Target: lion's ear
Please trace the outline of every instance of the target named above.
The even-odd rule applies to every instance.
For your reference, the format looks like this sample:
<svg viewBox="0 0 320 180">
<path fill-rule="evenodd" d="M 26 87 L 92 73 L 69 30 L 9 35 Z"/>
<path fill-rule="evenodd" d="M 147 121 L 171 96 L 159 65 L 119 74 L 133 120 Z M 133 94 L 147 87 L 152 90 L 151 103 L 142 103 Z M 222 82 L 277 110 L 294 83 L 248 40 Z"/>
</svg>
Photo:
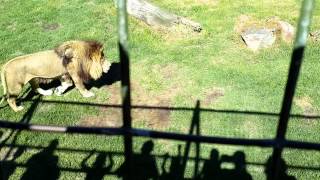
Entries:
<svg viewBox="0 0 320 180">
<path fill-rule="evenodd" d="M 73 57 L 73 51 L 71 47 L 67 45 L 62 45 L 60 46 L 56 48 L 55 47 L 55 51 L 58 55 L 59 56 L 63 58 L 67 58 L 69 59 Z"/>
</svg>

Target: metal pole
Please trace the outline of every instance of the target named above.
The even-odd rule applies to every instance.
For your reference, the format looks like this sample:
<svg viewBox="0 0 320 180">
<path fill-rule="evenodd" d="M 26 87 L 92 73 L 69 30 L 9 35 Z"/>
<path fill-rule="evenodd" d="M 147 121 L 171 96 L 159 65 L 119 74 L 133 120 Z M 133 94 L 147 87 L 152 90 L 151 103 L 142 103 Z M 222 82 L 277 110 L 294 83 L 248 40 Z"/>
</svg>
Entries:
<svg viewBox="0 0 320 180">
<path fill-rule="evenodd" d="M 279 168 L 281 156 L 283 149 L 283 143 L 285 139 L 285 136 L 287 129 L 292 103 L 295 91 L 300 69 L 303 58 L 304 50 L 306 45 L 308 34 L 308 30 L 312 16 L 312 12 L 314 4 L 314 0 L 304 0 L 301 8 L 300 17 L 298 25 L 296 37 L 294 45 L 294 49 L 292 55 L 288 78 L 286 87 L 279 119 L 276 138 L 277 144 L 273 151 L 273 163 L 272 165 L 273 179 L 279 179 Z"/>
<path fill-rule="evenodd" d="M 124 179 L 130 179 L 131 175 L 132 153 L 132 136 L 130 132 L 132 127 L 131 124 L 131 104 L 130 81 L 129 61 L 128 42 L 128 26 L 127 17 L 126 0 L 118 0 L 118 6 L 117 4 L 118 12 L 118 22 L 119 44 L 119 50 L 121 70 L 121 87 L 122 105 L 123 127 L 125 133 L 124 137 L 125 157 L 125 166 L 126 172 L 124 175 Z"/>
</svg>

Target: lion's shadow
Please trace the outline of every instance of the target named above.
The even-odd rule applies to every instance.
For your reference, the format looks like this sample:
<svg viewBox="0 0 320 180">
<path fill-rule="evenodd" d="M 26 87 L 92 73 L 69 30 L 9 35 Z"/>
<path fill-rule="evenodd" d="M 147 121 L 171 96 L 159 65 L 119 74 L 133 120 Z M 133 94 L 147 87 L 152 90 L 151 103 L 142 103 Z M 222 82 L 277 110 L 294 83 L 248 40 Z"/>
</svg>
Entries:
<svg viewBox="0 0 320 180">
<path fill-rule="evenodd" d="M 121 80 L 121 70 L 120 63 L 116 62 L 118 63 L 112 63 L 108 72 L 107 73 L 103 73 L 101 77 L 97 80 L 92 80 L 85 84 L 86 88 L 89 89 L 94 88 L 92 87 L 100 88 L 107 85 L 112 85 L 112 84 L 117 82 Z"/>
<path fill-rule="evenodd" d="M 90 80 L 86 83 L 85 84 L 86 89 L 90 90 L 90 89 L 94 87 L 96 88 L 100 88 L 107 85 L 111 85 L 121 80 L 121 74 L 120 63 L 112 63 L 108 72 L 107 73 L 103 73 L 101 77 L 97 80 Z M 61 84 L 59 80 L 53 80 L 53 81 L 47 84 L 41 84 L 41 88 L 45 89 L 49 89 L 57 87 Z M 74 84 L 73 86 L 69 87 L 64 93 L 64 94 L 75 88 Z M 29 97 L 30 99 L 30 96 Z"/>
<path fill-rule="evenodd" d="M 107 73 L 103 73 L 101 77 L 97 80 L 91 80 L 85 84 L 86 89 L 90 90 L 90 89 L 94 87 L 99 89 L 100 88 L 104 86 L 111 85 L 121 80 L 121 74 L 120 63 L 112 63 L 108 72 Z M 40 87 L 44 89 L 50 89 L 55 88 L 61 85 L 61 82 L 58 80 L 52 80 L 51 82 L 44 84 L 40 84 Z M 30 100 L 35 96 L 38 94 L 36 93 L 29 88 L 29 89 L 25 91 L 25 92 L 21 97 L 21 101 L 25 101 Z M 62 94 L 64 94 L 70 91 L 76 87 L 74 85 L 70 87 Z M 0 108 L 1 109 L 5 107 L 5 106 L 1 107 Z"/>
</svg>

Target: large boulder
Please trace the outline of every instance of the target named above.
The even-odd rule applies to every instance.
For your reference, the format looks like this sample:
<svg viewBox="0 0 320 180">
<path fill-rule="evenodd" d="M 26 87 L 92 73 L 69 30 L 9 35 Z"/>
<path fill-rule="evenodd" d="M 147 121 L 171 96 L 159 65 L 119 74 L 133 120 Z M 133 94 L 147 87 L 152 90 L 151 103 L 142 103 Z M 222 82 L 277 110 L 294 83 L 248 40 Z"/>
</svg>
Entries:
<svg viewBox="0 0 320 180">
<path fill-rule="evenodd" d="M 255 51 L 259 50 L 259 49 L 271 47 L 274 43 L 276 39 L 276 37 L 274 34 L 274 30 L 270 29 L 249 29 L 247 30 L 241 34 L 241 36 L 243 40 L 249 49 Z"/>
<path fill-rule="evenodd" d="M 235 23 L 234 30 L 238 35 L 240 35 L 243 40 L 249 49 L 256 51 L 262 48 L 266 48 L 271 46 L 275 43 L 276 39 L 280 39 L 286 43 L 290 43 L 293 41 L 295 34 L 295 29 L 289 22 L 281 20 L 279 17 L 275 16 L 270 17 L 263 20 L 257 20 L 254 18 L 247 15 L 240 15 L 237 19 Z"/>
</svg>

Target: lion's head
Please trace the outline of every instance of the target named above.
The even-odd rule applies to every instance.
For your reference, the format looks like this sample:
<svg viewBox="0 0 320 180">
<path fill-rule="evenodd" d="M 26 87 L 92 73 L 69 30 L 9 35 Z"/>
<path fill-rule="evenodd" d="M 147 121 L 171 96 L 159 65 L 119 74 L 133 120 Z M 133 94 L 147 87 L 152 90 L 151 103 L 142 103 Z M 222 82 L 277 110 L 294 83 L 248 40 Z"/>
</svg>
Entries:
<svg viewBox="0 0 320 180">
<path fill-rule="evenodd" d="M 56 48 L 55 51 L 63 60 L 63 63 L 66 67 L 69 63 L 73 63 L 75 68 L 81 78 L 86 81 L 91 78 L 96 80 L 101 77 L 103 72 L 108 72 L 111 64 L 105 59 L 103 51 L 103 45 L 96 41 L 68 41 Z"/>
</svg>

